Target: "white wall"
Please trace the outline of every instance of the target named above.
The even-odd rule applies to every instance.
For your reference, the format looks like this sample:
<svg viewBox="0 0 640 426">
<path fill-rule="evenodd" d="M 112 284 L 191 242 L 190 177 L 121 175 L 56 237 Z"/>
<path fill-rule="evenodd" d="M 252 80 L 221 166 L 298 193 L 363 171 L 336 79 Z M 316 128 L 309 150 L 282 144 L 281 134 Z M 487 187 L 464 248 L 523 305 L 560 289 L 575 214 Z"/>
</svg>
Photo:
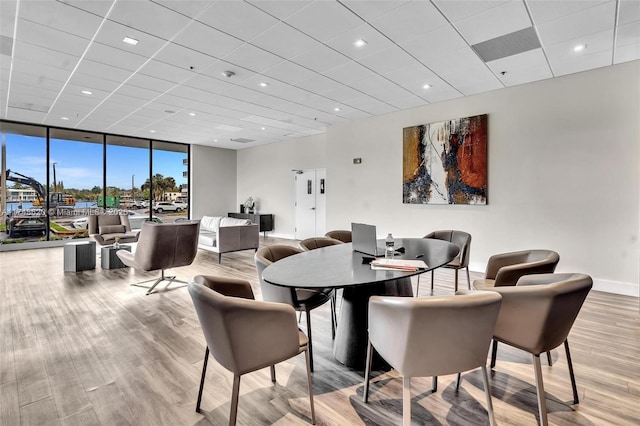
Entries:
<svg viewBox="0 0 640 426">
<path fill-rule="evenodd" d="M 192 144 L 191 149 L 190 187 L 191 195 L 191 218 L 198 219 L 205 215 L 214 216 L 226 216 L 226 214 L 237 210 L 236 202 L 236 190 L 237 186 L 236 175 L 237 151 L 233 150 L 201 146 Z"/>
<path fill-rule="evenodd" d="M 325 134 L 292 140 L 280 143 L 264 145 L 238 151 L 238 183 L 236 204 L 235 211 L 251 195 L 257 202 L 258 212 L 274 214 L 274 231 L 269 235 L 287 238 L 294 238 L 294 203 L 295 199 L 294 186 L 294 173 L 291 169 L 312 169 L 325 167 L 326 161 L 326 151 Z M 327 188 L 332 187 L 330 174 L 327 178 Z"/>
<path fill-rule="evenodd" d="M 294 230 L 292 168 L 327 168 L 327 229 L 349 228 L 351 220 L 377 224 L 381 236 L 391 231 L 395 236 L 420 236 L 436 229 L 461 229 L 472 233 L 471 270 L 483 271 L 489 256 L 496 253 L 527 248 L 552 248 L 562 255 L 558 270 L 588 273 L 594 277 L 596 289 L 638 296 L 640 260 L 638 236 L 640 229 L 640 119 L 640 61 L 624 64 L 491 92 L 331 127 L 323 135 L 238 151 L 238 178 L 237 205 L 250 195 L 260 199 L 260 211 L 276 214 L 276 235 L 291 237 Z M 484 113 L 489 114 L 489 204 L 485 206 L 402 205 L 402 128 L 409 126 Z M 363 157 L 362 165 L 352 165 L 353 157 Z"/>
<path fill-rule="evenodd" d="M 625 64 L 472 96 L 332 127 L 327 130 L 327 171 L 335 190 L 327 192 L 327 229 L 347 228 L 352 220 L 377 224 L 379 236 L 391 232 L 396 236 L 421 236 L 435 229 L 462 229 L 472 234 L 471 269 L 483 271 L 489 256 L 496 253 L 528 248 L 549 248 L 558 251 L 562 257 L 557 271 L 585 272 L 595 277 L 597 289 L 638 295 L 640 253 L 638 239 L 639 227 L 640 61 Z M 402 131 L 404 127 L 479 114 L 488 114 L 489 176 L 487 206 L 402 205 Z M 362 165 L 351 164 L 353 157 L 363 157 Z"/>
</svg>

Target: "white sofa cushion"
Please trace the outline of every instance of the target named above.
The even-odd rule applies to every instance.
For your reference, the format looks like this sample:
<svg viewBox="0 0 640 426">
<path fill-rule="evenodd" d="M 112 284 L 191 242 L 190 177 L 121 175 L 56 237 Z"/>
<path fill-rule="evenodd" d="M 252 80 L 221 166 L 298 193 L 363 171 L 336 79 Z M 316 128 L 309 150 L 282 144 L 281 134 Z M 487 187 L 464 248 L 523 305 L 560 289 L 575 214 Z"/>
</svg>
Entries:
<svg viewBox="0 0 640 426">
<path fill-rule="evenodd" d="M 252 222 L 248 219 L 241 219 L 226 217 L 222 217 L 219 223 L 219 227 L 229 226 L 233 226 L 250 225 Z"/>
<path fill-rule="evenodd" d="M 216 239 L 217 237 L 215 232 L 210 231 L 201 229 L 199 233 L 198 243 L 201 244 L 212 247 L 215 247 L 217 243 Z"/>
<path fill-rule="evenodd" d="M 203 216 L 201 220 L 200 229 L 203 230 L 207 231 L 211 231 L 215 233 L 218 231 L 222 217 Z M 215 235 L 214 233 L 214 237 L 215 239 Z"/>
</svg>

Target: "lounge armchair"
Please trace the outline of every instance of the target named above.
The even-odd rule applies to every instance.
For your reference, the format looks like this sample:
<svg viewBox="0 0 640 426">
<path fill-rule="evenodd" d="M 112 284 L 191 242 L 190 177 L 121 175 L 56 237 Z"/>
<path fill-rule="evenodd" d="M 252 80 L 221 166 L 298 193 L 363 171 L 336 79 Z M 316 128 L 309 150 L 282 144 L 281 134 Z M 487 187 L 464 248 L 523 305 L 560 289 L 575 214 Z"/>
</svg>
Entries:
<svg viewBox="0 0 640 426">
<path fill-rule="evenodd" d="M 136 242 L 138 239 L 138 233 L 132 231 L 128 216 L 127 214 L 106 214 L 92 215 L 88 215 L 88 225 L 89 235 L 101 246 L 113 244 L 118 237 L 120 243 L 125 243 Z"/>
</svg>

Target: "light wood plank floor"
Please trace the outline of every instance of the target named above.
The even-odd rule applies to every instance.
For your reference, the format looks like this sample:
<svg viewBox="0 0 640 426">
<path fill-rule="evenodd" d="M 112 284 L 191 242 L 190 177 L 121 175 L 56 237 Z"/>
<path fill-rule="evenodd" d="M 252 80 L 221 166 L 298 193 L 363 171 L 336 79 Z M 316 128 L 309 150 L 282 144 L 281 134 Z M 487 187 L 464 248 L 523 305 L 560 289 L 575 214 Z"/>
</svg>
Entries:
<svg viewBox="0 0 640 426">
<path fill-rule="evenodd" d="M 224 425 L 228 422 L 232 376 L 211 358 L 203 401 L 204 416 L 194 411 L 205 343 L 186 288 L 145 296 L 145 290 L 128 284 L 155 276 L 126 269 L 107 271 L 99 269 L 77 273 L 63 273 L 63 248 L 0 253 L 0 420 L 2 425 Z M 553 367 L 543 366 L 549 420 L 552 425 L 638 425 L 640 417 L 640 322 L 637 299 L 591 291 L 570 336 L 581 404 L 570 406 L 572 395 L 563 348 L 553 351 Z M 328 305 L 313 312 L 315 373 L 313 377 L 317 417 L 319 425 L 391 425 L 401 423 L 401 381 L 394 372 L 375 372 L 369 404 L 362 403 L 362 372 L 346 369 L 332 358 Z M 303 355 L 277 365 L 277 384 L 270 383 L 268 370 L 248 374 L 242 378 L 238 420 L 240 425 L 307 425 L 309 412 Z M 467 372 L 459 392 L 455 392 L 455 376 L 441 376 L 437 393 L 430 393 L 431 378 L 414 379 L 412 407 L 414 424 L 488 424 L 480 372 Z M 500 345 L 497 365 L 490 378 L 497 423 L 504 425 L 535 425 L 537 421 L 533 368 L 528 354 Z M 251 251 L 223 255 L 223 264 L 218 266 L 216 254 L 200 251 L 193 265 L 173 270 L 182 280 L 201 273 L 249 279 L 258 297 L 260 293 Z M 436 271 L 436 294 L 453 293 L 453 271 Z M 424 275 L 419 293 L 429 295 L 428 275 Z M 263 244 L 296 242 L 262 237 Z"/>
</svg>

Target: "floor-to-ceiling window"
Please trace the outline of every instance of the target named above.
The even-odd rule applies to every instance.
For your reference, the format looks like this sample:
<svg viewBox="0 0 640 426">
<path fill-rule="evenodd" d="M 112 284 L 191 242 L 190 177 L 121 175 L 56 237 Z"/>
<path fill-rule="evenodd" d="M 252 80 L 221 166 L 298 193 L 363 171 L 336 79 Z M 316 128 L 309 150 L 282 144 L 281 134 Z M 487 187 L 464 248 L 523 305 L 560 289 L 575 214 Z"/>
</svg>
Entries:
<svg viewBox="0 0 640 426">
<path fill-rule="evenodd" d="M 69 129 L 55 128 L 0 120 L 0 135 L 2 139 L 0 187 L 0 244 L 4 245 L 16 243 L 87 237 L 88 216 L 110 208 L 128 212 L 133 229 L 140 228 L 144 221 L 172 222 L 179 218 L 188 216 L 189 190 L 188 181 L 189 145 Z M 167 204 L 154 206 L 154 202 Z"/>
</svg>

